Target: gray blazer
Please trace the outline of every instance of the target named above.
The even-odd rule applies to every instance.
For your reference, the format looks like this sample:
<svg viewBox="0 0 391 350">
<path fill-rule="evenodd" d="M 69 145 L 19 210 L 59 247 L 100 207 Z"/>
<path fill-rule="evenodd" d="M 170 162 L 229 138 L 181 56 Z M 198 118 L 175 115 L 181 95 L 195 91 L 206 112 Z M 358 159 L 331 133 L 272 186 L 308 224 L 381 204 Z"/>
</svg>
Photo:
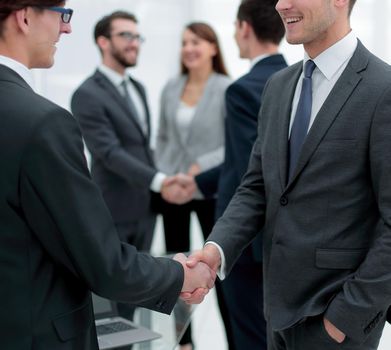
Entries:
<svg viewBox="0 0 391 350">
<path fill-rule="evenodd" d="M 98 70 L 74 92 L 71 103 L 72 111 L 80 123 L 84 139 L 92 157 L 91 172 L 94 180 L 100 188 L 107 204 L 116 223 L 133 222 L 138 220 L 151 211 L 151 192 L 149 188 L 151 182 L 157 171 L 154 165 L 152 152 L 149 147 L 149 135 L 144 135 L 136 118 L 131 112 L 123 97 L 119 93 L 115 86 L 104 75 Z M 140 94 L 146 111 L 149 131 L 149 114 L 144 87 L 138 82 L 132 79 L 133 83 Z"/>
<path fill-rule="evenodd" d="M 177 125 L 176 118 L 178 109 L 185 84 L 187 79 L 187 75 L 182 75 L 169 81 L 164 88 L 161 97 L 161 110 L 159 130 L 155 154 L 157 167 L 166 174 L 174 174 L 178 172 L 187 172 L 190 165 L 196 162 L 200 165 L 202 170 L 206 170 L 223 162 L 224 153 L 224 126 L 225 110 L 224 97 L 225 91 L 231 81 L 227 76 L 215 73 L 213 73 L 208 80 L 202 96 L 196 108 L 195 114 L 191 123 L 189 134 L 185 142 L 184 142 Z"/>
<path fill-rule="evenodd" d="M 241 252 L 263 227 L 265 314 L 273 329 L 278 330 L 288 328 L 308 316 L 325 313 L 326 317 L 351 338 L 361 342 L 370 334 L 391 303 L 391 68 L 369 52 L 359 43 L 353 56 L 320 110 L 303 146 L 296 171 L 291 181 L 287 184 L 288 132 L 292 101 L 297 81 L 302 69 L 302 62 L 275 74 L 265 88 L 259 119 L 259 135 L 253 149 L 247 173 L 224 215 L 217 223 L 209 238 L 222 246 L 229 271 Z"/>
</svg>

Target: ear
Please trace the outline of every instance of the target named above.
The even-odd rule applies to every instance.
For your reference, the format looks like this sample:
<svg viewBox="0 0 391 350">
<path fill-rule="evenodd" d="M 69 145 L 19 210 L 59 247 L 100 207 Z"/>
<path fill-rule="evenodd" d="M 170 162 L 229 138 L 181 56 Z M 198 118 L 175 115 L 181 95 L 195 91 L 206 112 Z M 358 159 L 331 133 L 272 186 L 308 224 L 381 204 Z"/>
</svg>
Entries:
<svg viewBox="0 0 391 350">
<path fill-rule="evenodd" d="M 16 21 L 17 26 L 22 33 L 26 33 L 29 31 L 29 27 L 31 20 L 31 9 L 29 8 L 25 8 L 14 12 L 13 15 Z"/>
<path fill-rule="evenodd" d="M 103 53 L 109 47 L 110 43 L 110 41 L 107 37 L 103 36 L 99 36 L 97 39 L 97 44 L 101 51 L 102 49 Z"/>
<path fill-rule="evenodd" d="M 252 27 L 251 26 L 247 21 L 244 20 L 239 22 L 240 33 L 243 38 L 248 38 L 250 35 L 252 31 Z"/>
</svg>

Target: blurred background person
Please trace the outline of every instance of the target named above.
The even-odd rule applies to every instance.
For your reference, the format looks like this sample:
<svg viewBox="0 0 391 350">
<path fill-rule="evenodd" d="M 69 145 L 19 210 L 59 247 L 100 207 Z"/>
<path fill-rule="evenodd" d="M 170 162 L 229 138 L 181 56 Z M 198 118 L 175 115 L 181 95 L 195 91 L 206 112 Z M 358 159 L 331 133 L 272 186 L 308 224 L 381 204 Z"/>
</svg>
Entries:
<svg viewBox="0 0 391 350">
<path fill-rule="evenodd" d="M 216 220 L 222 215 L 240 183 L 241 179 L 246 171 L 251 151 L 257 135 L 257 119 L 261 104 L 261 97 L 265 84 L 271 75 L 287 66 L 286 62 L 282 55 L 278 53 L 280 43 L 285 33 L 284 26 L 278 13 L 274 8 L 278 0 L 243 0 L 238 9 L 235 25 L 235 40 L 239 49 L 240 57 L 250 60 L 251 68 L 249 72 L 237 80 L 228 87 L 225 98 L 227 111 L 225 130 L 226 136 L 225 159 L 222 165 L 200 175 L 196 177 L 197 187 L 207 196 L 214 195 L 217 188 Z M 258 235 L 254 242 L 245 249 L 229 275 L 221 284 L 231 322 L 233 337 L 236 349 L 244 350 L 251 349 L 266 350 L 266 323 L 263 313 L 262 258 L 262 236 Z"/>
<path fill-rule="evenodd" d="M 98 185 L 109 208 L 121 241 L 134 245 L 138 250 L 149 251 L 151 244 L 155 225 L 156 215 L 151 209 L 151 192 L 167 191 L 167 178 L 158 172 L 154 164 L 152 152 L 150 148 L 150 116 L 145 89 L 141 83 L 130 76 L 126 69 L 136 66 L 141 43 L 143 39 L 139 32 L 136 18 L 133 14 L 122 11 L 116 11 L 100 19 L 94 28 L 94 38 L 102 57 L 101 64 L 91 77 L 87 78 L 73 94 L 71 105 L 72 111 L 80 123 L 84 139 L 91 156 L 91 171 L 93 179 Z M 118 303 L 118 310 L 121 316 L 132 319 L 134 307 L 127 304 Z"/>
<path fill-rule="evenodd" d="M 224 93 L 231 81 L 227 73 L 216 33 L 207 23 L 193 22 L 186 26 L 182 38 L 181 61 L 181 74 L 168 82 L 162 91 L 160 120 L 155 155 L 158 169 L 166 174 L 171 175 L 181 172 L 193 176 L 221 164 L 224 156 L 224 122 L 225 114 Z M 167 252 L 181 252 L 190 250 L 190 223 L 191 211 L 196 213 L 205 238 L 209 233 L 214 225 L 215 198 L 203 199 L 201 195 L 184 205 L 171 204 L 163 199 L 158 208 L 162 212 Z M 191 329 L 190 325 L 181 341 L 182 349 L 192 349 Z M 225 313 L 225 308 L 220 290 L 218 290 L 218 297 L 224 323 L 227 328 L 228 317 Z M 228 343 L 231 332 L 227 330 Z"/>
</svg>

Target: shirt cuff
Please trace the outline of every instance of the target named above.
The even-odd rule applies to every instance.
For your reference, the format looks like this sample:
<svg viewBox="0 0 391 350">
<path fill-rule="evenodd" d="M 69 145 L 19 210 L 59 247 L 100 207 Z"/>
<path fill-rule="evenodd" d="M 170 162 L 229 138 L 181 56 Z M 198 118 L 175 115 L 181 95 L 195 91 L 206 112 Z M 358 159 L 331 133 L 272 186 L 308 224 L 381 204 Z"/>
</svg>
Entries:
<svg viewBox="0 0 391 350">
<path fill-rule="evenodd" d="M 217 276 L 218 276 L 220 280 L 224 280 L 226 276 L 226 267 L 225 256 L 223 251 L 221 247 L 216 243 L 212 241 L 209 241 L 205 243 L 205 246 L 209 244 L 211 244 L 215 246 L 218 250 L 220 254 L 221 260 L 221 264 L 219 269 L 217 272 Z"/>
<path fill-rule="evenodd" d="M 164 181 L 167 177 L 168 176 L 160 172 L 159 172 L 155 174 L 150 185 L 150 190 L 157 193 L 160 193 Z"/>
</svg>

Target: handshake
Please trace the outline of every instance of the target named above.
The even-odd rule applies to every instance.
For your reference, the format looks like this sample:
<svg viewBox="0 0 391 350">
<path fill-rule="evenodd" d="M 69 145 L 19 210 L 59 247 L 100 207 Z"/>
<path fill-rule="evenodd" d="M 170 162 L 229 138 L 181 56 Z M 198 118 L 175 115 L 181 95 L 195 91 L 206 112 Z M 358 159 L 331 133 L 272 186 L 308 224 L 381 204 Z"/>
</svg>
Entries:
<svg viewBox="0 0 391 350">
<path fill-rule="evenodd" d="M 211 244 L 206 244 L 203 249 L 194 252 L 187 258 L 183 253 L 176 254 L 173 259 L 182 264 L 184 271 L 184 281 L 180 296 L 181 299 L 188 304 L 197 304 L 201 303 L 215 283 L 216 275 L 217 271 L 221 264 L 221 258 L 217 247 Z"/>
<path fill-rule="evenodd" d="M 184 204 L 192 200 L 197 188 L 193 175 L 181 173 L 172 176 L 168 176 L 164 181 L 162 185 L 161 194 L 162 198 L 167 202 L 179 205 Z"/>
</svg>

